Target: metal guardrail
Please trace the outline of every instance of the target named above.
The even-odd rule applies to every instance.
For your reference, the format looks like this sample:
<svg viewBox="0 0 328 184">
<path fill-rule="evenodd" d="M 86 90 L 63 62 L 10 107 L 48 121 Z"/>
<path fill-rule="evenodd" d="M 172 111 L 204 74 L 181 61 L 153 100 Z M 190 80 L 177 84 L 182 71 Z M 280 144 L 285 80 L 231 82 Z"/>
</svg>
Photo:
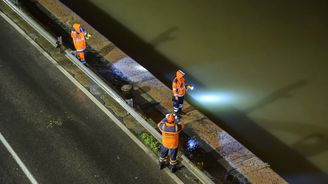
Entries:
<svg viewBox="0 0 328 184">
<path fill-rule="evenodd" d="M 100 87 L 110 96 L 126 110 L 132 116 L 150 133 L 160 142 L 161 142 L 161 134 L 148 123 L 144 118 L 125 102 L 126 101 L 122 98 L 110 87 L 93 72 L 79 61 L 71 52 L 67 51 L 66 52 L 66 57 L 71 60 L 74 64 L 90 78 Z M 208 184 L 214 184 L 214 182 L 207 176 L 194 165 L 186 156 L 182 154 L 181 157 L 182 161 L 180 162 L 191 172 L 203 183 Z"/>
<path fill-rule="evenodd" d="M 30 17 L 24 13 L 15 5 L 9 0 L 3 0 L 3 2 L 4 2 L 16 13 L 32 27 L 47 40 L 51 43 L 50 44 L 54 46 L 54 47 L 58 47 L 60 43 L 60 41 L 56 39 L 46 31 L 35 21 Z"/>
<path fill-rule="evenodd" d="M 12 0 L 1 0 L 5 3 L 24 20 L 49 42 L 49 43 L 55 47 L 57 47 L 61 45 L 61 38 L 60 36 L 57 40 L 40 26 L 40 25 L 31 18 L 21 11 L 15 4 L 10 1 L 14 1 Z M 137 113 L 128 105 L 125 102 L 115 91 L 111 90 L 109 91 L 104 89 L 111 89 L 106 84 L 102 86 L 98 84 L 100 86 L 105 90 L 107 94 L 111 96 L 114 99 L 124 108 L 146 129 L 158 140 L 160 141 L 161 137 L 161 135 L 151 126 Z M 201 182 L 210 184 L 214 182 L 196 167 L 193 164 L 188 158 L 183 155 L 181 156 L 182 160 L 182 164 L 198 178 Z M 87 68 L 83 65 L 73 56 L 73 59 L 77 60 L 78 62 L 74 61 L 73 63 L 77 65 L 80 69 L 85 68 Z M 89 76 L 92 75 L 98 78 L 98 80 L 103 82 L 102 80 L 97 77 L 94 73 L 90 71 L 91 72 L 90 75 L 89 75 L 86 73 L 89 77 L 93 79 L 91 76 Z M 66 52 L 66 56 L 72 60 L 70 55 L 72 54 Z"/>
<path fill-rule="evenodd" d="M 73 55 L 70 52 L 66 51 L 66 57 L 69 59 L 89 77 L 109 95 L 117 102 L 127 111 L 150 133 L 161 143 L 161 134 L 158 132 L 144 119 L 132 108 L 111 88 L 104 82 L 93 72 L 85 66 Z M 60 36 L 58 40 L 57 40 L 45 30 L 36 22 L 31 18 L 24 13 L 9 0 L 3 0 L 8 6 L 24 20 L 41 35 L 52 45 L 55 47 L 58 47 L 60 43 Z M 203 183 L 208 184 L 214 184 L 214 182 L 194 165 L 185 155 L 181 155 L 181 159 L 182 159 L 181 163 L 191 172 Z"/>
</svg>

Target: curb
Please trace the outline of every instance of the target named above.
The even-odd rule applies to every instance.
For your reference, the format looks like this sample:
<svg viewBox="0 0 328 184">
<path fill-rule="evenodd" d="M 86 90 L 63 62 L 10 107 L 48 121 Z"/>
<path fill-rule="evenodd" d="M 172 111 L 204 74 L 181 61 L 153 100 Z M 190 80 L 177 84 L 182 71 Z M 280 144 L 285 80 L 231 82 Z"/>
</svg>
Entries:
<svg viewBox="0 0 328 184">
<path fill-rule="evenodd" d="M 31 18 L 25 14 L 20 10 L 9 0 L 3 0 L 10 8 L 24 20 L 40 34 L 47 40 L 49 41 L 49 43 L 55 47 L 58 47 L 60 43 L 60 38 L 56 39 L 52 36 L 46 31 L 37 23 Z"/>
<path fill-rule="evenodd" d="M 104 82 L 89 69 L 86 67 L 70 53 L 71 52 L 66 51 L 66 57 L 72 61 L 76 66 L 80 68 L 80 70 L 84 73 L 99 86 L 110 96 L 114 99 L 126 110 L 130 113 L 130 115 L 134 117 L 136 121 L 140 124 L 153 136 L 160 142 L 161 142 L 161 134 L 157 131 L 131 107 L 112 89 Z M 214 184 L 214 182 L 195 166 L 185 155 L 181 154 L 181 163 L 191 172 L 203 183 L 208 184 Z"/>
<path fill-rule="evenodd" d="M 43 54 L 47 58 L 70 80 L 82 91 L 109 117 L 136 143 L 140 148 L 144 150 L 146 154 L 150 156 L 153 160 L 157 160 L 153 152 L 147 147 L 133 134 L 125 127 L 121 121 L 102 104 L 87 90 L 61 66 L 44 50 L 35 42 L 27 35 L 26 35 L 22 29 L 15 25 L 15 29 L 17 30 Z M 111 97 L 117 102 L 126 110 L 148 131 L 158 140 L 161 141 L 161 135 L 131 107 L 112 89 L 106 84 L 90 70 L 78 61 L 70 52 L 66 51 L 65 56 L 72 62 L 85 74 L 97 84 Z M 58 47 L 58 40 L 55 39 L 47 32 L 37 23 L 21 11 L 14 5 L 8 0 L 3 0 L 9 7 L 23 19 L 34 29 L 48 41 L 53 47 Z M 181 163 L 191 172 L 203 183 L 209 184 L 214 182 L 202 172 L 186 157 L 183 155 L 181 156 L 182 160 Z M 163 170 L 177 183 L 183 183 L 176 175 L 171 173 L 168 169 Z M 16 24 L 8 17 L 5 15 L 9 21 L 11 25 Z"/>
</svg>

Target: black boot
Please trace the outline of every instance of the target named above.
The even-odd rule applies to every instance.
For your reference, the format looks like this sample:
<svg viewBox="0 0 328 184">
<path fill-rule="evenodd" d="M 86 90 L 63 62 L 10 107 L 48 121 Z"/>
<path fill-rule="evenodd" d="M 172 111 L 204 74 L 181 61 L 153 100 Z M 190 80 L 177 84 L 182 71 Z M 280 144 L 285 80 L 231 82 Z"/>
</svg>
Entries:
<svg viewBox="0 0 328 184">
<path fill-rule="evenodd" d="M 179 110 L 177 113 L 179 117 L 180 115 L 180 117 L 186 114 L 180 109 Z"/>
<path fill-rule="evenodd" d="M 170 169 L 171 173 L 174 173 L 175 172 L 177 168 L 176 169 L 176 165 L 171 165 L 170 163 Z"/>
<path fill-rule="evenodd" d="M 159 161 L 159 169 L 162 170 L 164 168 L 165 164 L 164 162 Z"/>
</svg>

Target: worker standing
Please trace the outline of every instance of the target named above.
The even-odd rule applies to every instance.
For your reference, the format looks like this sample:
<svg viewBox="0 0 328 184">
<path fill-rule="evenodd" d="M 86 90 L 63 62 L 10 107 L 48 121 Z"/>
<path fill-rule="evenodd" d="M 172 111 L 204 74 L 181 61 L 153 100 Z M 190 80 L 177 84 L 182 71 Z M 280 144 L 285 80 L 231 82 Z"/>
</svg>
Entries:
<svg viewBox="0 0 328 184">
<path fill-rule="evenodd" d="M 81 26 L 81 25 L 76 23 L 74 24 L 73 25 L 73 29 L 71 32 L 71 36 L 73 40 L 74 46 L 76 50 L 75 52 L 78 59 L 84 64 L 86 63 L 85 58 L 85 54 L 84 52 L 86 48 L 86 39 L 88 39 L 92 36 L 84 30 Z"/>
<path fill-rule="evenodd" d="M 182 110 L 184 100 L 184 96 L 186 93 L 187 89 L 193 89 L 193 87 L 186 84 L 185 81 L 185 77 L 184 79 L 185 74 L 183 71 L 179 70 L 176 73 L 176 77 L 174 78 L 172 86 L 173 98 L 173 109 L 176 114 L 182 115 L 184 114 Z"/>
<path fill-rule="evenodd" d="M 177 161 L 177 157 L 179 141 L 179 132 L 184 128 L 183 124 L 179 122 L 179 120 L 176 115 L 172 114 L 167 114 L 165 117 L 158 125 L 159 130 L 162 132 L 162 143 L 159 161 L 159 165 L 160 169 L 163 169 L 169 152 L 170 154 L 170 159 L 169 163 L 171 172 L 175 172 L 176 170 Z"/>
</svg>

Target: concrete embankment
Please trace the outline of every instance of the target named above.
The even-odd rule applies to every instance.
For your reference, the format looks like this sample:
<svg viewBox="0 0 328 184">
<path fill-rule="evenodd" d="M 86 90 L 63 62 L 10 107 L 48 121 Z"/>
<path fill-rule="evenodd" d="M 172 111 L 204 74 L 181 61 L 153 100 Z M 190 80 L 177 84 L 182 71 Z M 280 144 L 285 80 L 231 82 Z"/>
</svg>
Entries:
<svg viewBox="0 0 328 184">
<path fill-rule="evenodd" d="M 72 63 L 76 63 L 83 66 L 73 55 L 73 60 L 68 59 L 59 48 L 55 49 L 53 44 L 49 41 L 45 35 L 52 36 L 47 32 L 38 30 L 38 24 L 26 14 L 25 7 L 22 7 L 23 11 L 18 9 L 16 6 L 5 0 L 6 4 L 2 1 L 0 1 L 0 10 L 1 16 L 11 24 L 45 56 L 51 61 L 40 61 L 41 63 L 46 62 L 53 62 L 51 63 L 43 63 L 48 65 L 55 66 L 69 79 L 61 78 L 56 77 L 56 80 L 72 85 L 69 80 L 75 84 L 80 89 L 72 90 L 68 93 L 73 93 L 75 98 L 83 101 L 82 103 L 90 99 L 100 108 L 98 109 L 90 108 L 96 111 L 100 110 L 105 113 L 101 115 L 106 115 L 111 119 L 105 122 L 106 125 L 98 129 L 110 134 L 104 127 L 108 125 L 113 126 L 113 122 L 117 125 L 113 127 L 120 127 L 140 148 L 139 151 L 143 150 L 152 160 L 152 164 L 156 164 L 158 157 L 148 148 L 143 144 L 147 145 L 141 135 L 147 134 L 145 129 L 131 115 L 132 111 L 127 112 L 114 98 L 119 98 L 119 96 L 113 96 L 109 95 L 99 86 L 97 86 L 98 82 L 94 78 L 90 77 L 81 69 Z M 186 167 L 180 169 L 173 175 L 166 167 L 163 171 L 177 183 L 199 183 L 199 181 Z M 61 120 L 66 118 L 59 117 L 54 120 L 50 120 L 50 124 L 45 127 L 50 128 L 56 126 L 61 126 L 65 123 Z M 87 132 L 93 134 L 86 137 L 88 139 L 95 136 L 103 141 L 106 139 L 99 137 L 98 133 L 94 134 L 89 128 Z M 110 167 L 112 165 L 107 162 L 103 162 L 99 165 L 103 164 L 113 169 L 123 170 L 118 167 Z M 35 71 L 39 66 L 29 63 L 29 64 Z M 86 122 L 93 124 L 94 120 L 87 118 Z M 94 144 L 86 144 L 89 149 L 93 148 Z M 189 168 L 195 168 L 192 164 L 188 164 Z M 95 151 L 95 149 L 87 150 L 86 148 L 86 152 Z M 71 126 L 71 122 L 67 122 L 66 125 Z M 84 126 L 84 123 L 77 123 L 81 126 Z M 43 95 L 36 97 L 43 99 Z M 69 174 L 68 178 L 72 178 L 73 176 Z M 38 80 L 43 80 L 45 79 L 39 77 Z M 145 164 L 149 161 L 141 163 L 141 165 Z M 88 98 L 80 93 L 83 92 Z M 79 131 L 74 128 L 73 132 Z M 102 134 L 108 138 L 109 135 Z M 90 107 L 87 104 L 87 106 L 83 105 L 83 107 Z M 67 161 L 62 164 L 69 164 Z M 42 122 L 48 124 L 48 121 Z M 113 146 L 109 146 L 108 148 L 113 148 Z M 99 182 L 90 182 L 94 184 Z M 105 178 L 103 177 L 99 177 L 98 179 Z M 47 179 L 52 180 L 48 176 Z M 56 89 L 51 92 L 58 90 L 60 89 Z M 108 159 L 108 154 L 105 158 Z M 55 113 L 54 116 L 59 115 Z M 68 97 L 64 96 L 63 99 Z M 88 112 L 91 112 L 89 108 Z M 99 159 L 99 153 L 97 157 Z M 115 146 L 117 146 L 117 141 Z"/>
<path fill-rule="evenodd" d="M 60 2 L 56 0 L 39 0 L 38 2 L 49 14 L 55 18 L 64 26 L 69 27 L 74 22 L 79 22 L 94 36 L 89 42 L 90 47 L 99 53 L 119 71 L 123 74 L 125 78 L 132 82 L 134 86 L 138 87 L 138 92 L 142 91 L 142 96 L 148 101 L 153 104 L 157 104 L 155 107 L 164 114 L 172 110 L 171 97 L 171 93 L 170 89 L 157 79 L 154 76 L 103 36 L 95 30 L 87 23 Z M 196 136 L 206 143 L 210 149 L 207 149 L 210 153 L 213 149 L 221 157 L 220 162 L 229 170 L 233 173 L 237 173 L 243 175 L 251 183 L 287 183 L 283 179 L 270 168 L 267 163 L 263 162 L 251 152 L 200 112 L 186 102 L 185 107 L 187 113 L 184 117 L 183 120 L 186 126 L 185 133 L 190 136 Z"/>
</svg>

